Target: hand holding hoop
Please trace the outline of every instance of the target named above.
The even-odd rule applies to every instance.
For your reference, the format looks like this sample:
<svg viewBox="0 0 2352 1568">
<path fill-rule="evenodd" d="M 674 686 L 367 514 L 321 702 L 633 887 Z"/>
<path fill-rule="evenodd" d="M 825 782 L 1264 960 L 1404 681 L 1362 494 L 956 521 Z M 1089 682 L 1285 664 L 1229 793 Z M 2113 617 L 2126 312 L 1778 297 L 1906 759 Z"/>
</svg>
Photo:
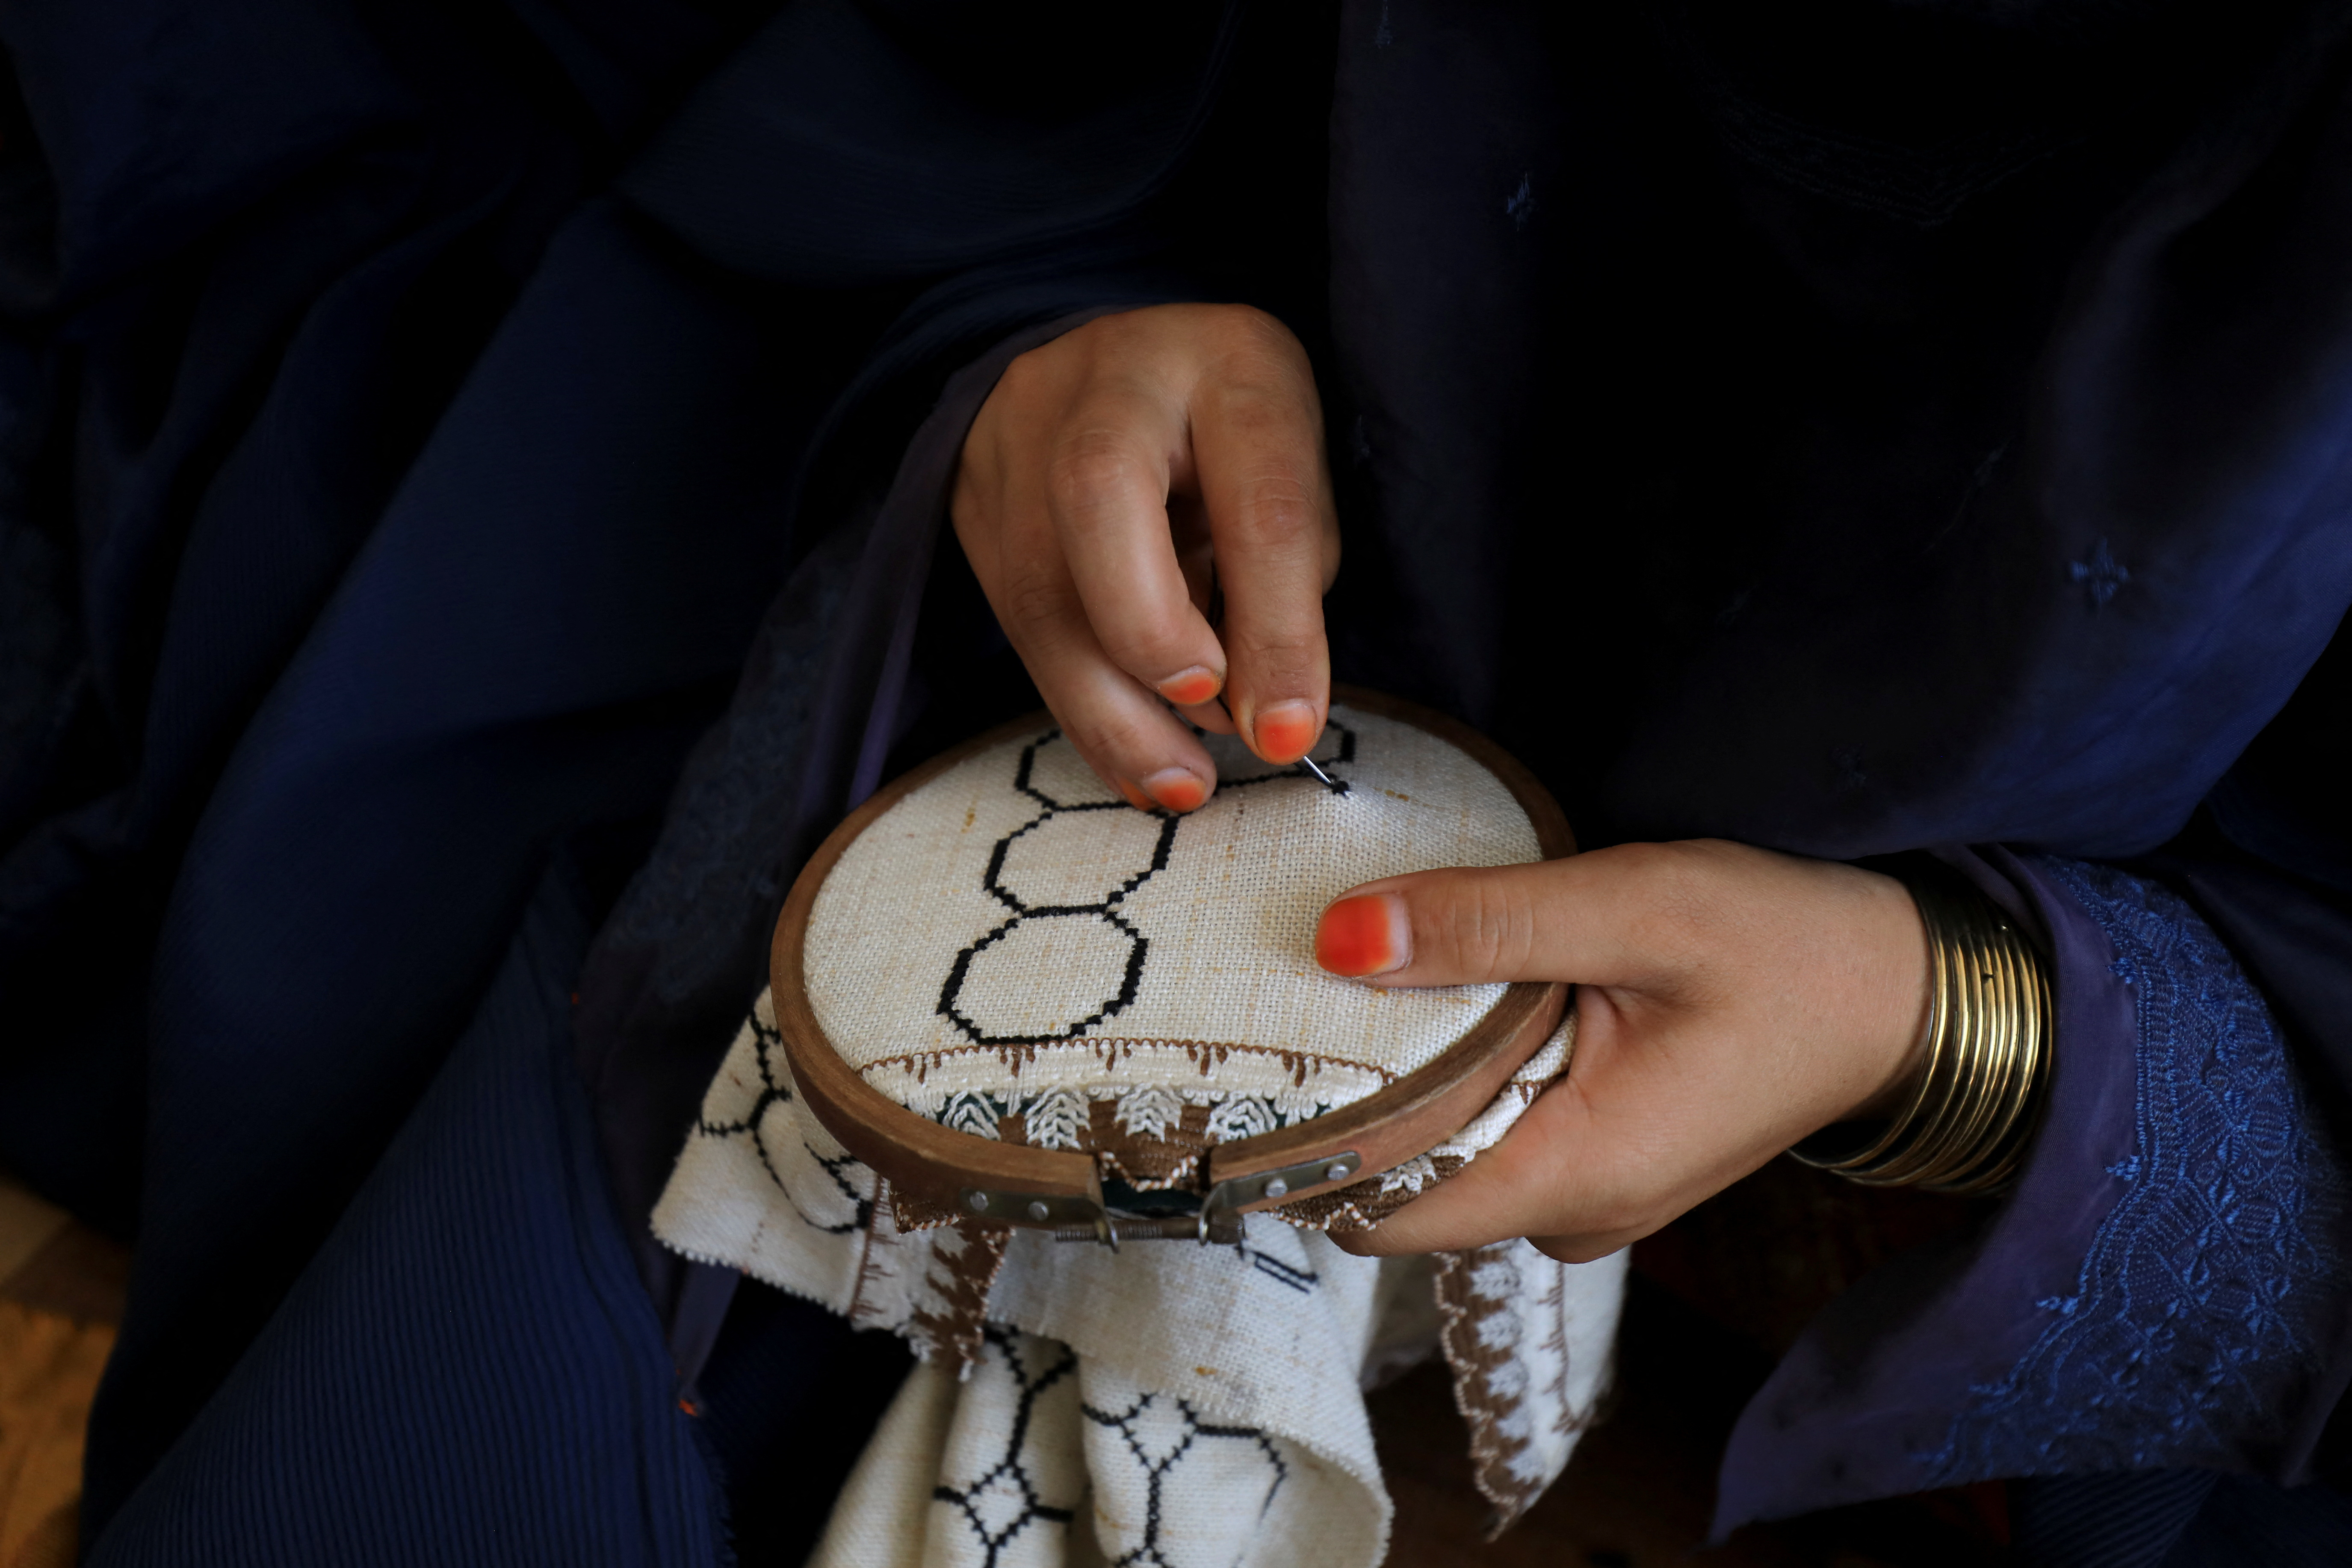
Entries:
<svg viewBox="0 0 2352 1568">
<path fill-rule="evenodd" d="M 1920 917 L 1903 884 L 1875 872 L 1717 841 L 1624 845 L 1538 865 L 1421 873 L 1357 888 L 1326 910 L 1317 944 L 1324 967 L 1392 986 L 1538 979 L 1577 983 L 1578 1036 L 1571 1065 L 1500 1142 L 1444 1184 L 1369 1231 L 1333 1237 L 1353 1252 L 1382 1255 L 1468 1247 L 1519 1235 L 1562 1261 L 1586 1261 L 1641 1238 L 1830 1122 L 1892 1108 L 1912 1085 L 1928 991 L 1927 951 Z"/>
</svg>

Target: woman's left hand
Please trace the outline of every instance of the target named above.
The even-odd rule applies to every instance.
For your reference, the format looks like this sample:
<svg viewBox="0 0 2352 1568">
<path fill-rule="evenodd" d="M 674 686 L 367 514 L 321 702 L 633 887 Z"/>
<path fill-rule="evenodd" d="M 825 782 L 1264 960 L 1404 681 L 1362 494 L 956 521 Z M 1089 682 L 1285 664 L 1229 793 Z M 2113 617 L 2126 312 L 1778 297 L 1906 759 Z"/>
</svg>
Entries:
<svg viewBox="0 0 2352 1568">
<path fill-rule="evenodd" d="M 1884 874 L 1717 841 L 1626 845 L 1530 866 L 1424 872 L 1365 885 L 1332 903 L 1318 929 L 1317 957 L 1327 970 L 1393 987 L 1527 980 L 1575 982 L 1578 1032 L 1570 1068 L 1492 1150 L 1370 1231 L 1333 1235 L 1340 1246 L 1364 1256 L 1460 1249 L 1521 1235 L 1562 1261 L 1588 1261 L 1645 1236 L 1823 1126 L 1851 1117 L 1891 1114 L 1916 1079 L 1929 984 L 1925 930 L 1906 889 Z"/>
</svg>

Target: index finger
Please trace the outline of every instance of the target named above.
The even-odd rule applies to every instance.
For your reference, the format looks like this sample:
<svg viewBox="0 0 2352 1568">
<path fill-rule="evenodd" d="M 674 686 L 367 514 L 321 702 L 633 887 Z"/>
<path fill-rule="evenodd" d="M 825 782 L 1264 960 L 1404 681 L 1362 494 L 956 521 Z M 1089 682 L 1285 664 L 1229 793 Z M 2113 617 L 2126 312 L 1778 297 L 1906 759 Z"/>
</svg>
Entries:
<svg viewBox="0 0 2352 1568">
<path fill-rule="evenodd" d="M 1226 658 L 1218 638 L 1194 604 L 1176 554 L 1167 507 L 1172 469 L 1181 467 L 1182 430 L 1170 422 L 1159 400 L 1137 387 L 1113 387 L 1093 393 L 1057 433 L 1046 484 L 1047 510 L 1090 626 L 1105 653 L 1124 671 L 1181 707 L 1208 703 L 1224 688 Z"/>
<path fill-rule="evenodd" d="M 1192 451 L 1226 611 L 1220 633 L 1228 662 L 1227 702 L 1242 735 L 1266 762 L 1289 763 L 1309 752 L 1321 733 L 1329 703 L 1329 662 L 1321 601 L 1338 566 L 1339 531 L 1324 451 L 1319 401 L 1303 353 L 1278 323 L 1267 322 L 1263 336 L 1202 384 L 1192 410 Z"/>
</svg>

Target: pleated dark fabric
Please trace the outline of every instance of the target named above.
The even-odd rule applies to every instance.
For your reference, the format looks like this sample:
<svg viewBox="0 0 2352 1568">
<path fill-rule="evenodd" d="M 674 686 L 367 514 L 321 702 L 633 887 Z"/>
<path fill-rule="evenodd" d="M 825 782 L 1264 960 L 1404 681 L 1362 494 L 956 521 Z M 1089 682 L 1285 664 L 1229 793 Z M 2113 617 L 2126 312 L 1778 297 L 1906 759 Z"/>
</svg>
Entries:
<svg viewBox="0 0 2352 1568">
<path fill-rule="evenodd" d="M 2330 1486 L 2283 1489 L 2257 1478 L 2200 1470 L 2147 1470 L 2046 1478 L 2014 1483 L 2009 1490 L 2012 1543 L 2021 1568 L 2226 1568 L 2260 1563 L 2266 1568 L 2325 1568 L 2344 1561 L 2346 1542 L 2352 1541 L 2352 1500 Z"/>
<path fill-rule="evenodd" d="M 726 1536 L 723 1497 L 675 1397 L 662 1329 L 639 1283 L 604 1189 L 572 1047 L 570 988 L 588 937 L 593 908 L 572 876 L 544 879 L 473 1017 L 273 1319 L 90 1552 L 92 1564 L 521 1563 L 701 1564 L 721 1560 Z M 835 1420 L 835 1412 L 802 1409 L 802 1420 Z"/>
<path fill-rule="evenodd" d="M 242 1352 L 415 1101 L 472 1005 L 552 842 L 578 830 L 641 835 L 666 798 L 681 757 L 721 704 L 782 563 L 776 512 L 792 468 L 790 401 L 763 381 L 759 324 L 675 287 L 609 209 L 591 209 L 563 230 L 230 761 L 181 868 L 155 957 L 144 1194 L 130 1312 L 98 1409 L 89 1498 L 95 1510 L 127 1493 Z"/>
<path fill-rule="evenodd" d="M 2012 1544 L 2024 1568 L 2163 1568 L 2206 1503 L 2219 1476 L 2210 1470 L 2158 1469 L 2029 1479 L 2014 1484 L 2009 1491 Z"/>
</svg>

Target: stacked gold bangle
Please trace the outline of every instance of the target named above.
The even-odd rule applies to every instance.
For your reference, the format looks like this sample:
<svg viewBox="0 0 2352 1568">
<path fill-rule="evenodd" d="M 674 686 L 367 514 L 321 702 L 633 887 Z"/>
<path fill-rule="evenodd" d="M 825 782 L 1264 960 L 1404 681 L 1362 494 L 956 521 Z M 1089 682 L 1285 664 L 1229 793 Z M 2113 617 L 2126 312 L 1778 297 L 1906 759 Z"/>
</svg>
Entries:
<svg viewBox="0 0 2352 1568">
<path fill-rule="evenodd" d="M 2050 994 L 2043 963 L 2011 918 L 1975 890 L 1935 874 L 1906 880 L 1924 921 L 1931 959 L 1932 990 L 1926 1036 L 1927 1065 L 1908 1106 L 1881 1131 L 1865 1131 L 1858 1139 L 1848 1126 L 1832 1127 L 1790 1152 L 1796 1159 L 1867 1185 L 1912 1185 L 1937 1192 L 1971 1194 L 1996 1190 L 2013 1177 L 2038 1118 L 2049 1066 Z"/>
</svg>

